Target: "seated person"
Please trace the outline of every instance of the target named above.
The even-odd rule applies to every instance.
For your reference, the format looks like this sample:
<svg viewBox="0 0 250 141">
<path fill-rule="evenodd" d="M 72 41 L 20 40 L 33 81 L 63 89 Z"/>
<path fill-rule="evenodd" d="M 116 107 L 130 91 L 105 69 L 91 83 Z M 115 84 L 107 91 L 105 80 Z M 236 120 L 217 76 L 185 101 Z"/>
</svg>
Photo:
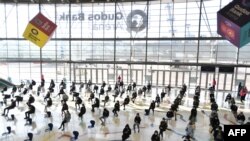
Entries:
<svg viewBox="0 0 250 141">
<path fill-rule="evenodd" d="M 86 109 L 84 104 L 82 104 L 82 108 L 81 106 L 80 111 L 78 115 L 81 119 L 82 121 L 82 116 L 86 113 Z"/>
<path fill-rule="evenodd" d="M 109 85 L 107 91 L 106 90 L 107 94 L 109 91 L 110 93 L 112 89 L 111 85 Z"/>
<path fill-rule="evenodd" d="M 225 101 L 226 103 L 227 101 L 230 106 L 231 102 L 232 97 L 230 93 L 228 93 L 228 95 L 226 97 Z"/>
<path fill-rule="evenodd" d="M 80 104 L 82 104 L 82 99 L 78 96 L 76 97 L 75 106 L 77 110 L 77 104 L 80 110 Z"/>
<path fill-rule="evenodd" d="M 101 95 L 104 95 L 105 91 L 104 92 L 104 87 L 101 87 L 99 95 L 99 99 Z"/>
<path fill-rule="evenodd" d="M 15 102 L 12 98 L 11 100 L 11 105 L 5 108 L 4 107 L 4 111 L 2 115 L 4 116 L 4 115 L 7 116 L 8 116 L 9 110 L 14 109 L 16 106 L 16 100 Z M 6 115 L 5 115 L 5 111 L 7 111 Z"/>
<path fill-rule="evenodd" d="M 1 92 L 3 95 L 4 93 L 5 92 L 6 92 L 8 88 L 6 87 L 4 87 Z"/>
<path fill-rule="evenodd" d="M 61 97 L 59 96 L 65 94 L 64 89 L 62 86 L 59 91 L 59 92 L 56 97 L 58 96 Z"/>
<path fill-rule="evenodd" d="M 157 102 L 157 107 L 159 107 L 161 99 L 160 101 L 160 97 L 159 94 L 157 94 L 155 100 L 156 104 Z"/>
<path fill-rule="evenodd" d="M 127 94 L 127 96 L 124 100 L 123 104 L 122 105 L 124 106 L 124 110 L 125 110 L 125 106 L 129 104 L 130 100 L 129 96 Z"/>
<path fill-rule="evenodd" d="M 88 100 L 89 101 L 91 101 L 92 103 L 92 101 L 95 97 L 94 91 L 93 93 L 92 91 Z"/>
<path fill-rule="evenodd" d="M 33 105 L 29 104 L 28 103 L 29 110 L 25 112 L 25 118 L 23 119 L 30 119 L 30 114 L 36 113 L 35 112 L 35 107 Z"/>
<path fill-rule="evenodd" d="M 61 111 L 63 115 L 63 112 L 68 110 L 69 109 L 67 104 L 64 100 L 62 104 L 62 108 Z"/>
<path fill-rule="evenodd" d="M 104 108 L 102 116 L 99 118 L 101 121 L 102 122 L 101 125 L 105 126 L 106 118 L 108 118 L 109 114 L 109 111 L 105 108 Z"/>
<path fill-rule="evenodd" d="M 75 97 L 79 97 L 79 93 L 77 92 L 71 92 L 73 93 L 72 98 L 72 100 L 73 102 Z"/>
<path fill-rule="evenodd" d="M 104 104 L 104 108 L 106 104 L 109 100 L 109 98 L 108 93 L 105 97 L 104 101 L 103 99 Z"/>
<path fill-rule="evenodd" d="M 214 111 L 218 111 L 218 106 L 216 102 L 213 102 L 211 105 L 211 110 Z"/>
<path fill-rule="evenodd" d="M 106 84 L 106 82 L 104 80 L 101 86 L 103 88 L 105 88 Z"/>
<path fill-rule="evenodd" d="M 113 96 L 114 98 L 114 103 L 116 98 L 117 98 L 119 94 L 119 90 L 117 89 L 115 89 L 115 92 Z"/>
<path fill-rule="evenodd" d="M 117 118 L 118 114 L 117 112 L 121 111 L 120 110 L 120 106 L 119 101 L 117 101 L 114 106 L 113 112 L 115 117 L 116 116 Z"/>
<path fill-rule="evenodd" d="M 132 98 L 131 99 L 133 103 L 134 103 L 137 96 L 137 92 L 135 90 L 132 94 Z"/>
<path fill-rule="evenodd" d="M 35 102 L 35 98 L 31 95 L 33 94 L 30 94 L 29 98 L 26 104 L 29 105 Z"/>
<path fill-rule="evenodd" d="M 100 104 L 100 102 L 98 98 L 95 98 L 95 101 L 93 105 L 92 103 L 92 110 L 90 111 L 94 112 L 95 111 L 94 108 L 99 108 Z"/>
<path fill-rule="evenodd" d="M 62 98 L 61 102 L 67 102 L 69 98 L 67 94 L 65 92 L 62 96 Z"/>
<path fill-rule="evenodd" d="M 13 86 L 11 93 L 12 97 L 14 97 L 14 95 L 16 92 L 17 91 L 17 87 L 15 86 Z"/>
<path fill-rule="evenodd" d="M 52 92 L 48 91 L 44 98 L 44 101 L 46 101 L 46 99 L 50 98 L 51 94 L 51 93 Z"/>
<path fill-rule="evenodd" d="M 237 120 L 240 124 L 244 124 L 245 118 L 245 114 L 244 116 L 243 112 L 240 112 L 237 116 L 236 118 Z"/>
<path fill-rule="evenodd" d="M 57 129 L 61 129 L 61 127 L 63 132 L 64 130 L 65 123 L 68 123 L 70 121 L 71 117 L 71 115 L 67 109 L 66 113 L 65 111 L 63 115 L 64 115 L 64 116 L 61 124 L 59 128 Z"/>
<path fill-rule="evenodd" d="M 45 112 L 47 112 L 47 108 L 52 106 L 52 99 L 50 97 L 46 99 L 47 101 L 45 107 Z"/>
</svg>

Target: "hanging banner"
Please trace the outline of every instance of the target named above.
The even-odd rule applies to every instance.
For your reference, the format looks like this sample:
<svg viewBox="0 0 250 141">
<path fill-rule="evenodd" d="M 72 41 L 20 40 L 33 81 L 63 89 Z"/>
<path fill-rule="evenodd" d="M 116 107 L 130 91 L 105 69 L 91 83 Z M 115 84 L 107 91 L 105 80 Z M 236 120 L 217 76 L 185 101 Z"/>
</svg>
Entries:
<svg viewBox="0 0 250 141">
<path fill-rule="evenodd" d="M 223 8 L 217 12 L 217 32 L 223 37 L 239 48 L 245 45 L 250 42 L 250 4 L 249 0 L 234 0 Z"/>
<path fill-rule="evenodd" d="M 52 36 L 57 26 L 56 24 L 51 21 L 43 15 L 40 13 L 38 13 L 29 23 L 26 28 L 23 34 L 23 37 L 28 40 L 32 42 L 41 48 L 44 47 L 44 46 Z"/>
</svg>

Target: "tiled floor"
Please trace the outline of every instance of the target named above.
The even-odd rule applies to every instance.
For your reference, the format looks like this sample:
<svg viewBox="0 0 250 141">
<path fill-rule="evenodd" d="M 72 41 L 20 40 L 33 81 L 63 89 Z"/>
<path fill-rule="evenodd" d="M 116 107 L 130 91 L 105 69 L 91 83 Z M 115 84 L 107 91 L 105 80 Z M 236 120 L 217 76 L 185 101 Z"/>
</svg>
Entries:
<svg viewBox="0 0 250 141">
<path fill-rule="evenodd" d="M 144 109 L 148 108 L 151 100 L 155 98 L 157 91 L 160 93 L 162 89 L 153 88 L 152 93 L 147 95 L 146 99 L 137 98 L 135 105 L 131 102 L 124 112 L 122 109 L 119 113 L 119 117 L 113 117 L 112 111 L 114 103 L 112 101 L 107 104 L 110 114 L 105 127 L 100 125 L 99 117 L 102 113 L 103 107 L 103 102 L 101 108 L 94 113 L 90 112 L 91 103 L 87 102 L 88 97 L 85 97 L 85 91 L 80 95 L 84 100 L 87 110 L 83 120 L 78 119 L 77 115 L 78 111 L 75 109 L 74 102 L 70 101 L 68 103 L 71 115 L 72 115 L 71 121 L 66 126 L 65 132 L 58 129 L 62 119 L 61 114 L 61 106 L 59 98 L 60 97 L 54 98 L 55 94 L 53 94 L 53 106 L 48 110 L 52 111 L 52 118 L 44 118 L 44 104 L 42 95 L 38 96 L 35 96 L 36 100 L 34 104 L 36 108 L 36 112 L 33 118 L 34 121 L 32 126 L 24 126 L 25 122 L 24 113 L 27 109 L 26 101 L 28 98 L 28 94 L 24 98 L 24 102 L 8 114 L 15 113 L 16 119 L 15 121 L 7 121 L 5 117 L 1 116 L 0 119 L 0 133 L 6 132 L 6 126 L 12 126 L 13 133 L 9 136 L 1 136 L 0 140 L 4 141 L 8 140 L 12 141 L 17 140 L 19 141 L 27 138 L 27 133 L 31 131 L 34 135 L 34 141 L 54 141 L 58 140 L 63 141 L 69 141 L 73 131 L 75 130 L 80 133 L 79 140 L 88 141 L 105 141 L 107 140 L 112 141 L 121 140 L 122 132 L 124 125 L 128 123 L 132 129 L 134 117 L 136 113 L 139 112 L 142 118 L 141 127 L 141 133 L 132 133 L 129 140 L 136 141 L 150 141 L 151 136 L 155 130 L 158 130 L 160 121 L 166 114 L 166 112 L 180 89 L 173 89 L 171 95 L 157 108 L 154 115 L 144 116 Z M 185 129 L 188 123 L 188 119 L 192 105 L 192 99 L 194 91 L 193 89 L 189 89 L 187 94 L 183 99 L 183 104 L 179 109 L 177 119 L 177 121 L 171 120 L 169 123 L 169 130 L 165 131 L 163 141 L 182 141 L 181 137 L 185 134 Z M 209 121 L 210 107 L 208 95 L 205 91 L 201 91 L 200 105 L 198 109 L 198 116 L 196 124 L 196 128 L 194 136 L 197 141 L 209 141 L 213 140 L 211 135 L 209 133 Z M 222 125 L 225 124 L 237 124 L 227 106 L 224 102 L 225 93 L 221 92 L 216 92 L 216 100 L 219 106 L 219 117 Z M 244 105 L 237 100 L 237 104 L 239 107 L 239 111 L 244 111 L 246 117 L 250 117 L 250 99 L 247 99 Z M 95 128 L 88 128 L 89 122 L 92 118 L 97 122 Z M 49 132 L 45 132 L 48 123 L 53 123 L 54 125 L 53 131 Z M 0 106 L 0 112 L 2 112 L 5 106 Z M 118 100 L 123 101 L 123 98 Z M 101 97 L 102 100 L 105 97 Z"/>
</svg>

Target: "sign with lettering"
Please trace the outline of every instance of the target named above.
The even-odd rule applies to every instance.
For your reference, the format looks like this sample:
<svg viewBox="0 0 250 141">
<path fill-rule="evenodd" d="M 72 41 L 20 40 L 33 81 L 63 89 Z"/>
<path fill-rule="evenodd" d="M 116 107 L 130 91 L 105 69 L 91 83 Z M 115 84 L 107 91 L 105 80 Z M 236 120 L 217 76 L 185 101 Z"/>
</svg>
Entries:
<svg viewBox="0 0 250 141">
<path fill-rule="evenodd" d="M 245 45 L 250 42 L 250 6 L 247 1 L 248 0 L 234 0 L 223 8 L 217 12 L 217 31 L 221 36 L 225 38 L 233 44 L 238 47 L 241 47 Z"/>
<path fill-rule="evenodd" d="M 243 140 L 241 141 L 249 140 L 250 134 L 250 129 L 249 125 L 224 125 L 224 141 L 235 140 Z"/>
<path fill-rule="evenodd" d="M 55 24 L 43 15 L 40 13 L 38 13 L 29 23 L 26 28 L 23 34 L 23 37 L 28 40 L 32 42 L 41 48 L 45 45 L 52 36 L 57 26 L 56 24 Z"/>
</svg>

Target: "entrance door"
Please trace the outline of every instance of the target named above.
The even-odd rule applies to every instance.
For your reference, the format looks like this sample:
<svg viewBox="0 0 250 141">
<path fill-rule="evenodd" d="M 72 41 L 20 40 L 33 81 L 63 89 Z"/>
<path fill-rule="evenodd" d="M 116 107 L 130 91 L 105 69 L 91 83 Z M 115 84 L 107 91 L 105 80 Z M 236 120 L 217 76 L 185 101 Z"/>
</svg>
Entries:
<svg viewBox="0 0 250 141">
<path fill-rule="evenodd" d="M 201 88 L 205 88 L 205 89 L 209 88 L 209 85 L 212 85 L 212 81 L 214 77 L 215 79 L 215 72 L 201 72 L 200 75 L 200 80 L 199 84 Z"/>
<path fill-rule="evenodd" d="M 138 86 L 139 85 L 143 85 L 143 70 L 141 69 L 135 69 L 131 70 L 132 74 L 131 73 L 132 77 L 131 75 L 132 80 L 136 82 Z"/>
<path fill-rule="evenodd" d="M 233 80 L 234 74 L 232 73 L 219 73 L 218 75 L 217 86 L 218 84 L 217 89 L 220 90 L 224 90 L 222 91 L 227 90 L 232 91 L 233 84 Z"/>
<path fill-rule="evenodd" d="M 183 87 L 181 86 L 185 83 L 188 87 L 189 85 L 191 75 L 190 71 L 170 71 L 170 83 L 172 87 Z"/>
<path fill-rule="evenodd" d="M 129 73 L 128 75 L 128 69 L 117 69 L 116 72 L 116 76 L 117 74 L 116 78 L 118 78 L 119 74 L 120 75 L 124 83 L 124 84 L 128 84 L 129 82 L 128 78 L 129 80 L 129 75 L 128 77 Z"/>
</svg>

